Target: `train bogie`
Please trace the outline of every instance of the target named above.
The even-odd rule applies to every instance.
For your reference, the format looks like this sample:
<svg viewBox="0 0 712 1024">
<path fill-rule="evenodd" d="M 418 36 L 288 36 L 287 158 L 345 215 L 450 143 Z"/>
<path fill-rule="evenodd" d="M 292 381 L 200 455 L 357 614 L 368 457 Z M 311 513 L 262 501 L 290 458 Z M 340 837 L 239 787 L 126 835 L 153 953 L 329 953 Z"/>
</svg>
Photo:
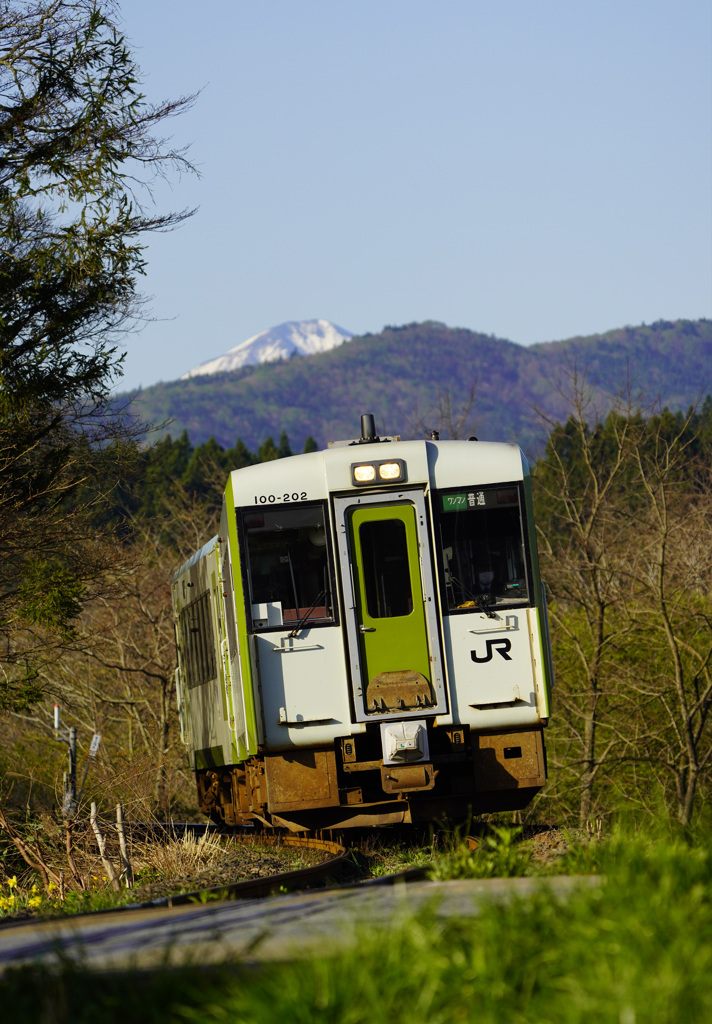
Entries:
<svg viewBox="0 0 712 1024">
<path fill-rule="evenodd" d="M 543 729 L 548 719 L 551 672 L 544 591 L 539 580 L 527 463 L 517 446 L 466 441 L 408 441 L 373 437 L 367 419 L 362 438 L 312 453 L 233 471 L 226 487 L 219 534 L 175 573 L 173 592 L 178 654 L 177 682 L 182 727 L 204 812 L 227 823 L 254 821 L 300 829 L 411 821 L 524 806 L 543 785 L 546 775 Z"/>
</svg>

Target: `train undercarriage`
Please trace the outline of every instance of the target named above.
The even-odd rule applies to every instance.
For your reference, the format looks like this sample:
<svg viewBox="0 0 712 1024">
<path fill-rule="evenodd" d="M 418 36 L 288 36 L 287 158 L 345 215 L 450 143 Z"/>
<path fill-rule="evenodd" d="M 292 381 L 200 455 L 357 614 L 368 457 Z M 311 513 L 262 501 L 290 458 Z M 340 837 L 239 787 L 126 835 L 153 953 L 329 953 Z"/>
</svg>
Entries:
<svg viewBox="0 0 712 1024">
<path fill-rule="evenodd" d="M 384 765 L 379 732 L 371 728 L 364 734 L 342 738 L 333 746 L 254 756 L 240 765 L 202 767 L 196 773 L 200 809 L 217 823 L 229 826 L 254 823 L 297 831 L 419 822 L 525 807 L 547 779 L 542 728 L 494 733 L 474 733 L 466 726 L 429 729 L 429 761 Z"/>
</svg>

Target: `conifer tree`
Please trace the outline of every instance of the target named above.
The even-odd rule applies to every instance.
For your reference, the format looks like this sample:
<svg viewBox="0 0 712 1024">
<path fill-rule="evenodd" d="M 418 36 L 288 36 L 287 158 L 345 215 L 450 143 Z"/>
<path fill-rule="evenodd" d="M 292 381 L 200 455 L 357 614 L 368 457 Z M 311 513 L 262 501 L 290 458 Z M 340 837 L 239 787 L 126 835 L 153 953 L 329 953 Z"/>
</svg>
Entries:
<svg viewBox="0 0 712 1024">
<path fill-rule="evenodd" d="M 94 539 L 97 497 L 138 458 L 132 436 L 105 407 L 111 386 L 121 371 L 117 337 L 141 314 L 138 283 L 145 266 L 143 238 L 148 231 L 172 229 L 188 214 L 157 214 L 151 209 L 150 182 L 173 169 L 190 169 L 185 157 L 156 133 L 157 126 L 190 105 L 191 98 L 152 104 L 141 93 L 139 69 L 116 24 L 113 0 L 30 0 L 0 5 L 0 552 L 0 641 L 5 670 L 0 705 L 21 706 L 37 695 L 35 665 L 51 645 L 71 640 L 71 625 L 86 593 L 102 576 L 101 558 L 87 555 Z"/>
</svg>

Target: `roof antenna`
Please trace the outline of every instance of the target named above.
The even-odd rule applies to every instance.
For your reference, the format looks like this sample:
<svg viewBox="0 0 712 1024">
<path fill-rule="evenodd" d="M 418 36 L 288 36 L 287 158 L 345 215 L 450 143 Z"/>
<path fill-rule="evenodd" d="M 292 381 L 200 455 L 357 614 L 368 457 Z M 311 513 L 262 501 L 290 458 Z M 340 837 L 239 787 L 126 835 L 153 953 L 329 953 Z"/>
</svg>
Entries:
<svg viewBox="0 0 712 1024">
<path fill-rule="evenodd" d="M 361 417 L 361 442 L 374 441 L 378 439 L 375 424 L 375 418 L 373 414 L 363 414 Z"/>
</svg>

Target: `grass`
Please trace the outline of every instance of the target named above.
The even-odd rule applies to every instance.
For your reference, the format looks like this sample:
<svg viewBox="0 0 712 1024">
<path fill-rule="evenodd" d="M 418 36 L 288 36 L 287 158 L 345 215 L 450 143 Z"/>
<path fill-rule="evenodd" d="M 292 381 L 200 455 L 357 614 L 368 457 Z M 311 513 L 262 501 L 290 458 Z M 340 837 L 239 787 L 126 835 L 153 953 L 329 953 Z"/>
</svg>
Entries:
<svg viewBox="0 0 712 1024">
<path fill-rule="evenodd" d="M 112 889 L 106 876 L 89 871 L 84 874 L 86 890 L 68 889 L 64 899 L 60 899 L 57 887 L 51 881 L 47 889 L 41 888 L 39 876 L 26 872 L 24 883 L 15 875 L 0 883 L 0 919 L 30 912 L 36 916 L 70 915 L 92 911 L 108 909 L 135 902 L 134 890 L 122 888 L 117 891 Z M 141 884 L 142 880 L 180 878 L 199 873 L 224 858 L 225 850 L 218 837 L 207 834 L 197 837 L 187 833 L 182 838 L 171 840 L 163 844 L 141 844 L 144 848 L 141 869 L 137 872 L 136 884 Z M 93 871 L 102 870 L 95 865 Z"/>
<path fill-rule="evenodd" d="M 128 1017 L 135 1024 L 157 1021 L 245 1024 L 265 1024 L 284 1019 L 293 1024 L 382 1024 L 406 1018 L 418 1024 L 454 1024 L 471 1021 L 481 1024 L 681 1024 L 712 1019 L 712 850 L 709 828 L 693 836 L 649 829 L 614 832 L 607 841 L 571 851 L 570 866 L 602 874 L 600 886 L 583 886 L 559 900 L 544 892 L 505 904 L 485 906 L 477 917 L 443 921 L 432 909 L 375 933 L 364 932 L 356 949 L 320 959 L 250 968 L 235 963 L 212 969 L 188 968 L 144 974 L 96 976 L 71 966 L 58 973 L 25 969 L 0 979 L 0 994 L 13 1011 L 13 1019 L 64 1024 Z M 491 856 L 510 862 L 512 842 L 500 839 Z"/>
<path fill-rule="evenodd" d="M 132 844 L 132 859 L 136 872 L 133 888 L 113 889 L 96 857 L 83 858 L 88 868 L 81 872 L 86 889 L 68 888 L 62 900 L 57 886 L 50 882 L 47 888 L 42 886 L 40 877 L 28 869 L 0 881 L 0 918 L 67 916 L 118 907 L 154 897 L 145 891 L 155 886 L 167 893 L 188 891 L 201 886 L 201 876 L 209 878 L 206 884 L 211 886 L 210 871 L 221 867 L 233 852 L 244 853 L 245 861 L 235 871 L 236 875 L 252 876 L 250 854 L 258 854 L 262 848 L 250 845 L 231 847 L 224 844 L 219 837 L 208 833 L 196 836 L 188 832 L 182 836 L 162 843 L 136 842 Z M 284 845 L 278 841 L 267 851 L 274 854 L 273 872 L 299 869 L 315 863 L 322 855 Z"/>
<path fill-rule="evenodd" d="M 471 851 L 462 836 L 457 832 L 446 838 L 442 852 L 434 859 L 428 874 L 431 879 L 440 881 L 461 878 L 517 877 L 531 873 L 531 854 L 527 848 L 517 843 L 522 829 L 505 826 L 491 825 L 482 834 L 477 851 Z"/>
</svg>

